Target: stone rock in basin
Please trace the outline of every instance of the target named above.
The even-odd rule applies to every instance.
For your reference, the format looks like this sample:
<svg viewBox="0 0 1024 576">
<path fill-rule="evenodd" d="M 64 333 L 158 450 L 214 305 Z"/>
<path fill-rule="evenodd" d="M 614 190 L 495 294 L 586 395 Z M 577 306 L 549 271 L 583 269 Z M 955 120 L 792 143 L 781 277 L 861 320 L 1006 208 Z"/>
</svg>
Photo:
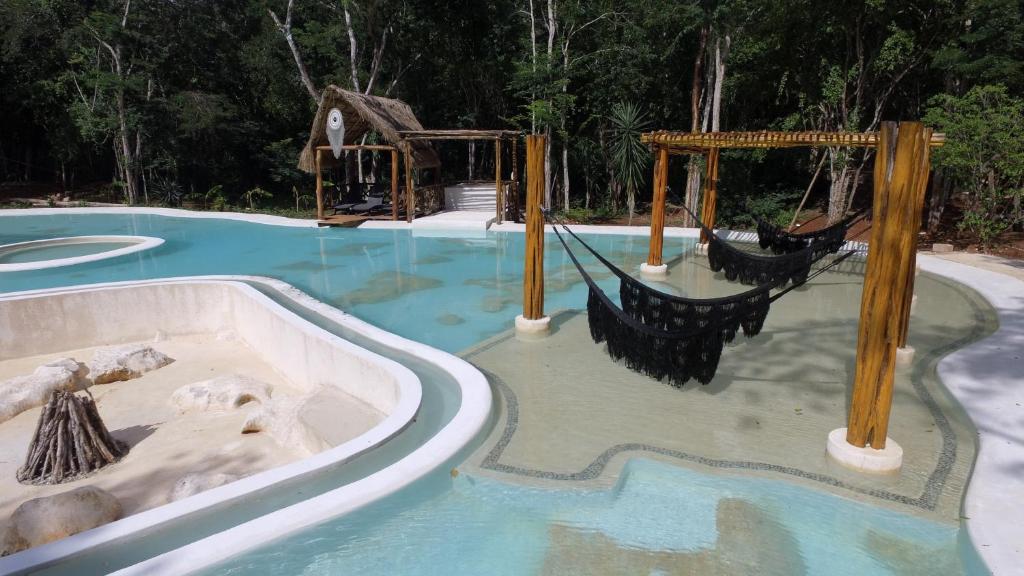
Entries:
<svg viewBox="0 0 1024 576">
<path fill-rule="evenodd" d="M 29 500 L 21 504 L 11 516 L 5 543 L 16 550 L 5 550 L 8 554 L 47 543 L 109 523 L 120 518 L 122 514 L 122 505 L 115 496 L 99 488 L 92 486 L 84 486 L 63 493 Z"/>
<path fill-rule="evenodd" d="M 86 376 L 90 371 L 85 365 L 69 358 L 59 358 L 35 369 L 32 374 L 13 378 L 0 383 L 0 423 L 10 419 L 25 411 L 45 404 L 54 390 L 76 391 L 86 388 L 89 383 Z"/>
<path fill-rule="evenodd" d="M 119 381 L 124 381 L 140 377 L 144 373 L 160 368 L 174 361 L 174 360 L 146 344 L 135 344 L 95 350 L 90 366 L 93 382 L 97 384 L 104 384 Z"/>
<path fill-rule="evenodd" d="M 272 386 L 266 383 L 253 378 L 237 374 L 229 374 L 179 387 L 171 396 L 171 402 L 182 411 L 196 410 L 205 411 L 234 409 L 248 402 L 254 401 L 264 404 L 270 399 Z"/>
<path fill-rule="evenodd" d="M 190 473 L 179 479 L 174 485 L 169 496 L 168 501 L 176 501 L 229 483 L 239 479 L 241 477 L 236 475 L 223 473 Z"/>
</svg>

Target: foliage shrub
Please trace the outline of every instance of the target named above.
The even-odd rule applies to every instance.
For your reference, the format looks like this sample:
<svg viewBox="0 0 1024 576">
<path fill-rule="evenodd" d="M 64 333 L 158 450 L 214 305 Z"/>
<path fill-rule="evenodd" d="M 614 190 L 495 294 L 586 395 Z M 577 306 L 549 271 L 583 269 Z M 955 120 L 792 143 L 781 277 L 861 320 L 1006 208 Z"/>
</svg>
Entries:
<svg viewBox="0 0 1024 576">
<path fill-rule="evenodd" d="M 933 152 L 934 165 L 946 168 L 964 196 L 964 214 L 958 228 L 972 234 L 982 245 L 989 245 L 1003 232 L 1024 220 L 1021 205 L 1024 194 L 1024 141 L 1019 134 L 1024 122 L 1024 99 L 1011 95 L 1004 85 L 977 86 L 961 97 L 944 94 L 931 99 L 924 121 L 946 135 L 946 144 Z"/>
</svg>

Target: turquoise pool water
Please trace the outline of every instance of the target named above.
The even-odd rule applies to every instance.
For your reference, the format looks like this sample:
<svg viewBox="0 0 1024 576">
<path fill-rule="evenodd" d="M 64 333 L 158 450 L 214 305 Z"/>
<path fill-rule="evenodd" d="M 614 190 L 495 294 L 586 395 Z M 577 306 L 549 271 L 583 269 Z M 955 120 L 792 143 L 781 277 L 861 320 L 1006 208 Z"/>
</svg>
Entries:
<svg viewBox="0 0 1024 576">
<path fill-rule="evenodd" d="M 0 251 L 0 264 L 26 263 L 68 258 L 95 254 L 122 248 L 134 244 L 130 242 L 77 242 L 65 244 L 41 246 L 35 246 L 17 249 L 8 249 Z"/>
<path fill-rule="evenodd" d="M 589 573 L 712 574 L 969 574 L 984 573 L 954 527 L 870 506 L 786 482 L 704 473 L 639 459 L 631 461 L 614 490 L 539 489 L 464 474 L 452 481 L 447 466 L 402 492 L 351 515 L 294 535 L 204 572 L 210 574 L 536 574 Z M 521 307 L 522 235 L 493 233 L 482 239 L 417 238 L 404 231 L 291 228 L 241 222 L 142 215 L 59 215 L 0 218 L 0 244 L 70 235 L 130 234 L 165 238 L 166 244 L 149 251 L 68 268 L 0 274 L 0 292 L 123 280 L 216 274 L 272 276 L 391 332 L 455 353 L 509 328 Z M 431 366 L 361 338 L 314 314 L 302 313 L 316 324 L 409 366 L 424 382 L 424 416 L 392 443 L 310 485 L 209 514 L 194 521 L 54 568 L 46 573 L 79 574 L 108 572 L 348 482 L 382 468 L 421 444 L 451 419 L 459 401 L 455 384 Z M 583 308 L 586 290 L 555 239 L 549 237 L 546 265 L 546 309 Z M 635 269 L 647 254 L 645 237 L 599 236 L 587 239 L 626 270 Z M 618 284 L 595 264 L 591 269 L 607 291 L 614 293 Z M 684 253 L 683 239 L 666 239 L 666 254 Z M 722 288 L 693 282 L 693 294 Z"/>
<path fill-rule="evenodd" d="M 319 300 L 324 301 L 387 330 L 454 353 L 512 326 L 515 315 L 521 312 L 523 245 L 519 234 L 493 233 L 482 239 L 417 238 L 406 231 L 279 227 L 229 220 L 174 218 L 150 215 L 59 215 L 0 218 L 0 244 L 72 235 L 128 234 L 164 238 L 166 243 L 155 249 L 114 259 L 65 268 L 0 274 L 0 291 L 4 292 L 81 284 L 190 275 L 239 274 L 269 276 L 288 282 Z M 578 307 L 585 294 L 585 286 L 552 238 L 548 253 L 560 255 L 547 261 L 546 307 L 550 310 Z M 642 237 L 593 236 L 594 245 L 625 265 L 639 266 L 648 248 Z M 682 240 L 666 240 L 666 251 L 682 252 Z M 616 284 L 604 273 L 607 289 L 614 291 Z"/>
<path fill-rule="evenodd" d="M 617 486 L 610 490 L 549 490 L 514 486 L 486 478 L 457 478 L 454 482 L 437 477 L 374 506 L 285 539 L 280 544 L 238 557 L 201 575 L 339 574 L 492 575 L 551 574 L 694 574 L 756 574 L 778 576 L 809 574 L 862 576 L 880 574 L 962 574 L 966 570 L 956 552 L 956 528 L 934 524 L 772 480 L 747 479 L 698 473 L 654 461 L 631 460 Z"/>
</svg>

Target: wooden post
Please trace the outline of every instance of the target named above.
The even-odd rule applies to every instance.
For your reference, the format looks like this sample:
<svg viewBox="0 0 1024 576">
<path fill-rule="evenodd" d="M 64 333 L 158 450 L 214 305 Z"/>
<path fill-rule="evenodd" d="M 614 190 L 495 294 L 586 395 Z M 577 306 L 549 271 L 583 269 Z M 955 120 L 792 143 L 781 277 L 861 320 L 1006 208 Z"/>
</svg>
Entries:
<svg viewBox="0 0 1024 576">
<path fill-rule="evenodd" d="M 415 205 L 415 195 L 413 185 L 413 168 L 412 149 L 411 145 L 407 143 L 405 147 L 404 157 L 405 167 L 406 203 L 406 219 L 409 224 L 414 220 Z"/>
<path fill-rule="evenodd" d="M 877 450 L 884 450 L 892 398 L 895 358 L 901 320 L 901 310 L 912 269 L 908 270 L 913 260 L 908 251 L 917 232 L 912 223 L 920 217 L 913 215 L 919 206 L 916 200 L 921 179 L 928 176 L 930 130 L 917 122 L 887 123 L 881 124 L 874 173 L 873 221 L 863 289 L 857 347 L 856 370 L 845 442 L 857 447 L 869 446 Z"/>
<path fill-rule="evenodd" d="M 397 222 L 398 218 L 399 169 L 398 163 L 399 159 L 397 149 L 393 148 L 391 150 L 391 192 L 392 214 L 392 220 Z"/>
<path fill-rule="evenodd" d="M 662 265 L 666 196 L 669 157 L 667 148 L 657 146 L 655 150 L 656 159 L 654 167 L 651 223 L 650 227 L 649 254 L 647 260 L 647 265 L 653 267 Z"/>
<path fill-rule="evenodd" d="M 321 159 L 322 151 L 318 149 L 315 152 L 316 191 L 317 211 L 317 220 L 323 220 L 324 218 L 323 182 L 321 168 Z"/>
<path fill-rule="evenodd" d="M 511 147 L 511 165 L 510 203 L 512 207 L 513 213 L 512 217 L 514 222 L 519 222 L 519 217 L 518 207 L 519 205 L 519 192 L 520 188 L 519 184 L 518 161 L 517 157 L 518 143 L 518 135 L 510 139 Z"/>
<path fill-rule="evenodd" d="M 496 192 L 496 201 L 497 223 L 501 224 L 503 221 L 504 203 L 501 174 L 501 150 L 502 146 L 500 138 L 495 138 L 495 170 Z"/>
<path fill-rule="evenodd" d="M 706 171 L 704 183 L 703 201 L 701 215 L 701 219 L 707 228 L 713 229 L 715 224 L 717 199 L 717 191 L 719 148 L 715 147 L 709 149 L 706 156 Z M 709 240 L 704 232 L 701 230 L 700 239 L 700 244 L 707 244 Z"/>
<path fill-rule="evenodd" d="M 537 135 L 529 135 L 526 139 L 527 164 L 526 217 L 526 248 L 525 252 L 523 317 L 528 320 L 538 320 L 543 317 L 544 285 L 543 270 L 544 226 L 541 205 L 543 200 L 544 178 L 543 160 L 545 147 L 545 137 Z"/>
<path fill-rule="evenodd" d="M 904 349 L 907 345 L 912 301 L 914 294 L 916 267 L 917 245 L 917 236 L 922 224 L 922 216 L 930 170 L 930 146 L 925 146 L 919 161 L 918 172 L 915 177 L 910 218 L 909 231 L 903 238 L 905 258 L 909 260 L 902 264 L 906 278 L 906 285 L 901 302 L 899 332 L 897 346 Z M 928 134 L 930 139 L 930 130 Z"/>
</svg>

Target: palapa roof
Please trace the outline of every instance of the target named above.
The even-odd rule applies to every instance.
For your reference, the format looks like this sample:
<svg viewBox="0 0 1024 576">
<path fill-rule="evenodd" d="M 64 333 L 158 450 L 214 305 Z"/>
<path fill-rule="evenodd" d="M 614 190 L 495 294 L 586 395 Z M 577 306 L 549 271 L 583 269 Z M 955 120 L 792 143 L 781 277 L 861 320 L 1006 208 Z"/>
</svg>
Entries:
<svg viewBox="0 0 1024 576">
<path fill-rule="evenodd" d="M 396 99 L 386 98 L 358 93 L 330 85 L 323 92 L 320 104 L 312 124 L 309 139 L 301 154 L 298 165 L 299 169 L 311 173 L 315 171 L 315 150 L 317 146 L 325 146 L 329 144 L 325 130 L 328 113 L 333 108 L 338 108 L 342 113 L 345 129 L 344 144 L 356 144 L 367 132 L 376 131 L 391 145 L 399 146 L 404 142 L 399 131 L 422 131 L 423 127 L 416 118 L 408 104 Z M 440 159 L 430 144 L 425 141 L 408 142 L 412 148 L 414 165 L 420 168 L 440 166 Z M 329 153 L 322 156 L 322 166 L 330 166 L 339 162 Z"/>
</svg>

